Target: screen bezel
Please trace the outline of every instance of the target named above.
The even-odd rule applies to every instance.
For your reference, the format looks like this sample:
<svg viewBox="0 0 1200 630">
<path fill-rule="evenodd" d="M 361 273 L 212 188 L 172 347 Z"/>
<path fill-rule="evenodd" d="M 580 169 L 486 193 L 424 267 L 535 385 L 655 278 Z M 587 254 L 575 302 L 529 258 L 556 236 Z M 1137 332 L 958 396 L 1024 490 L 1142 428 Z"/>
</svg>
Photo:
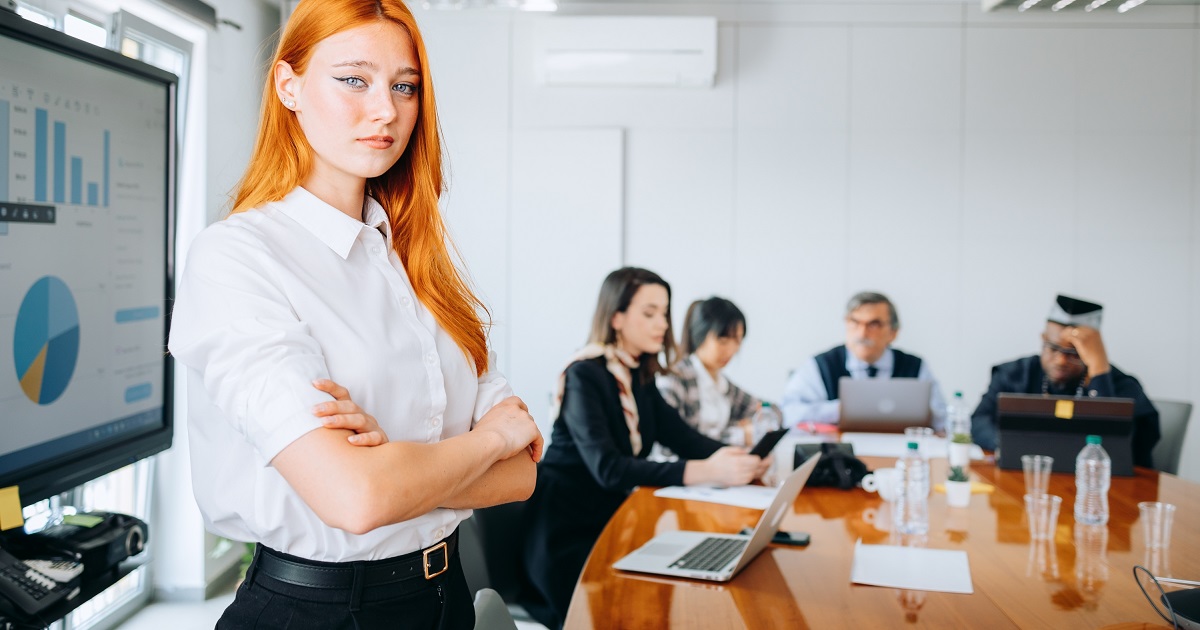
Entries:
<svg viewBox="0 0 1200 630">
<path fill-rule="evenodd" d="M 174 74 L 28 21 L 14 13 L 0 9 L 0 36 L 37 46 L 72 59 L 161 84 L 166 88 L 165 110 L 167 114 L 165 188 L 165 223 L 164 246 L 165 256 L 164 317 L 162 334 L 163 358 L 163 411 L 162 426 L 147 432 L 141 432 L 110 442 L 105 442 L 50 456 L 26 467 L 0 475 L 0 488 L 18 486 L 23 507 L 69 490 L 93 479 L 170 448 L 173 436 L 174 377 L 172 360 L 165 350 L 174 296 L 177 139 L 177 79 Z"/>
</svg>

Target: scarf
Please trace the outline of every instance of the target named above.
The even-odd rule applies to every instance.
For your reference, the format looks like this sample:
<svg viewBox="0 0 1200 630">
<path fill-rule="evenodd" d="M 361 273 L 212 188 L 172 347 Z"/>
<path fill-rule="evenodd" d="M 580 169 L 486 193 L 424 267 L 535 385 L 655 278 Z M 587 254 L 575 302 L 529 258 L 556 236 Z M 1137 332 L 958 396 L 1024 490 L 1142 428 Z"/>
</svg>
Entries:
<svg viewBox="0 0 1200 630">
<path fill-rule="evenodd" d="M 635 458 L 643 448 L 639 428 L 639 416 L 632 390 L 632 370 L 639 366 L 638 360 L 626 352 L 613 345 L 604 345 L 592 343 L 579 350 L 568 362 L 568 366 L 577 361 L 591 359 L 602 356 L 606 358 L 606 368 L 616 380 L 621 405 L 625 421 L 629 431 L 630 442 Z M 550 418 L 555 421 L 560 414 L 565 388 L 565 369 L 559 376 L 556 392 L 550 408 Z"/>
</svg>

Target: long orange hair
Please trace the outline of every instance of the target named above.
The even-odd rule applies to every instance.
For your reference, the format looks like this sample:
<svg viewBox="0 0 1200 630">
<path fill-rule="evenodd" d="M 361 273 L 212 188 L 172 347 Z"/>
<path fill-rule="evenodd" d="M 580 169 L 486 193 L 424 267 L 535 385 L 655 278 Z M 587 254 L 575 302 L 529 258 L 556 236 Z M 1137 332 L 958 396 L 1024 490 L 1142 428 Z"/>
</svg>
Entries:
<svg viewBox="0 0 1200 630">
<path fill-rule="evenodd" d="M 437 203 L 443 190 L 441 137 L 425 47 L 414 17 L 402 0 L 303 0 L 296 8 L 283 31 L 266 80 L 256 144 L 246 172 L 236 188 L 231 214 L 249 210 L 283 198 L 305 179 L 313 166 L 313 152 L 294 114 L 283 106 L 276 94 L 272 69 L 282 60 L 302 76 L 317 44 L 331 35 L 372 22 L 390 20 L 406 30 L 412 40 L 421 74 L 419 113 L 405 152 L 388 171 L 367 181 L 366 193 L 375 198 L 388 213 L 393 245 L 405 267 L 417 296 L 475 365 L 477 374 L 482 375 L 488 368 L 487 340 L 480 312 L 488 312 L 455 267 L 449 251 L 452 246 Z"/>
</svg>

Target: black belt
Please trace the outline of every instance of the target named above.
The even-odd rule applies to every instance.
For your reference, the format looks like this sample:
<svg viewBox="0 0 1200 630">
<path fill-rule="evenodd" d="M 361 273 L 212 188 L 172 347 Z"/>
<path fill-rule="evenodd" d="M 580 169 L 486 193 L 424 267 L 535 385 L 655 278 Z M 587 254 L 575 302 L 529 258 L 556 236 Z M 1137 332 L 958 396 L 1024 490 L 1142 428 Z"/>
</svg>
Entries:
<svg viewBox="0 0 1200 630">
<path fill-rule="evenodd" d="M 359 574 L 358 583 L 360 587 L 385 585 L 416 578 L 432 579 L 445 572 L 449 566 L 451 557 L 457 552 L 457 530 L 445 539 L 429 548 L 386 560 L 336 563 L 310 561 L 284 554 L 263 546 L 255 564 L 257 573 L 288 584 L 319 589 L 350 589 L 356 586 L 355 574 Z"/>
</svg>

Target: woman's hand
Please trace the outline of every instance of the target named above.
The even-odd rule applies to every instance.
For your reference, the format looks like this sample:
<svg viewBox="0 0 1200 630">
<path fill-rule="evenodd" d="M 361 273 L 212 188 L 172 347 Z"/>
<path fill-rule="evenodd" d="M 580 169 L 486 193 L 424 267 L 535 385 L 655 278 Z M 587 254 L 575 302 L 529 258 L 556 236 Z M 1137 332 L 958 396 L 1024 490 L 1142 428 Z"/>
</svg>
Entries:
<svg viewBox="0 0 1200 630">
<path fill-rule="evenodd" d="M 486 413 L 476 424 L 473 430 L 495 432 L 504 439 L 505 453 L 501 459 L 507 459 L 527 449 L 534 462 L 540 461 L 542 454 L 543 438 L 525 404 L 519 397 L 513 396 L 500 402 Z"/>
<path fill-rule="evenodd" d="M 736 446 L 726 446 L 718 450 L 705 460 L 694 460 L 688 463 L 693 465 L 685 469 L 685 484 L 713 483 L 725 486 L 739 486 L 748 484 L 766 472 L 770 460 L 748 454 L 748 449 Z"/>
<path fill-rule="evenodd" d="M 314 387 L 333 396 L 337 400 L 319 404 L 314 407 L 314 415 L 323 419 L 325 428 L 336 429 L 347 429 L 355 432 L 346 439 L 353 445 L 364 446 L 377 446 L 388 442 L 388 438 L 374 417 L 367 413 L 351 400 L 347 389 L 328 379 L 320 379 L 313 382 Z"/>
</svg>

